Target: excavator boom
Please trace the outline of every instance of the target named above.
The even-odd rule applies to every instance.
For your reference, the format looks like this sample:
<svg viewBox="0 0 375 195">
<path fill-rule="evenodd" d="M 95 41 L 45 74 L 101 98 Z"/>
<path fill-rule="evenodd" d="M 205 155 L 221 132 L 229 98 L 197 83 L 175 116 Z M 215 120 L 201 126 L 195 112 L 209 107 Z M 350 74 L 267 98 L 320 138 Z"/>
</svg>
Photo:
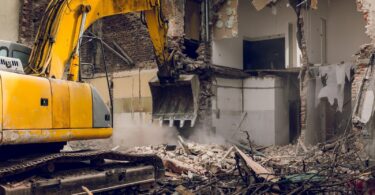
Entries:
<svg viewBox="0 0 375 195">
<path fill-rule="evenodd" d="M 88 0 L 84 1 L 78 0 L 52 0 L 49 5 L 42 20 L 41 24 L 31 56 L 28 66 L 25 70 L 27 74 L 34 74 L 50 78 L 61 79 L 65 77 L 69 80 L 76 81 L 79 79 L 79 51 L 80 41 L 85 30 L 96 21 L 105 17 L 133 12 L 141 12 L 143 13 L 154 49 L 158 70 L 157 78 L 153 79 L 150 84 L 153 102 L 153 118 L 162 122 L 168 120 L 170 125 L 176 120 L 180 127 L 187 121 L 191 121 L 190 125 L 193 126 L 197 117 L 197 103 L 199 87 L 199 82 L 194 76 L 184 77 L 180 79 L 179 71 L 171 60 L 173 57 L 173 52 L 169 52 L 167 46 L 167 40 L 168 24 L 163 15 L 162 10 L 161 0 Z M 65 70 L 69 67 L 68 73 L 64 76 Z M 179 91 L 190 94 L 187 96 Z"/>
</svg>

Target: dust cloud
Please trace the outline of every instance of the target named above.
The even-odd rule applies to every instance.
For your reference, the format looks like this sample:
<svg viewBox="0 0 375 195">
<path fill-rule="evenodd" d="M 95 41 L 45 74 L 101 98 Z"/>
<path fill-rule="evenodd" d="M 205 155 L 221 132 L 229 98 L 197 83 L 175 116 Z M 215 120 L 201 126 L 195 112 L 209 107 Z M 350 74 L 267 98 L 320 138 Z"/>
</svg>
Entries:
<svg viewBox="0 0 375 195">
<path fill-rule="evenodd" d="M 115 114 L 114 121 L 114 133 L 112 139 L 113 144 L 116 145 L 127 148 L 138 146 L 144 146 L 166 144 L 178 144 L 178 135 L 180 135 L 187 141 L 203 144 L 225 144 L 226 142 L 224 137 L 216 134 L 208 128 L 198 128 L 178 129 L 174 127 L 162 126 L 162 127 L 158 124 L 154 124 L 149 121 L 151 121 L 150 116 L 143 113 L 137 113 L 133 114 L 125 113 Z"/>
<path fill-rule="evenodd" d="M 120 114 L 116 114 L 114 118 L 114 133 L 112 138 L 113 144 L 118 145 L 123 147 L 146 146 L 150 145 L 171 144 L 176 144 L 177 142 L 178 131 L 174 128 L 166 127 L 161 127 L 157 124 L 153 124 L 150 122 L 151 120 L 146 114 L 142 113 L 128 114 L 130 113 L 122 113 Z"/>
<path fill-rule="evenodd" d="M 179 133 L 184 136 L 183 137 L 189 141 L 198 143 L 203 144 L 214 144 L 225 145 L 226 143 L 226 139 L 222 136 L 214 132 L 209 128 L 206 128 L 203 127 L 199 128 L 191 129 L 187 130 L 190 131 L 187 136 L 185 133 L 187 132 L 181 132 L 185 130 L 179 130 Z"/>
</svg>

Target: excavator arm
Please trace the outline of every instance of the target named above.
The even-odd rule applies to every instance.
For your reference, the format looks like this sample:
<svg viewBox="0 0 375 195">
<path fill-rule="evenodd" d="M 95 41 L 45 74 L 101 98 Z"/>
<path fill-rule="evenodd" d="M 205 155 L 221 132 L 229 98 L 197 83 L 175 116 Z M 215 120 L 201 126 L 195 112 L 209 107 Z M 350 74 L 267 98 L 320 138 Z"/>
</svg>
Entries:
<svg viewBox="0 0 375 195">
<path fill-rule="evenodd" d="M 79 53 L 79 43 L 84 31 L 96 21 L 103 18 L 115 15 L 131 13 L 132 12 L 144 12 L 150 35 L 159 67 L 164 77 L 170 76 L 171 68 L 167 66 L 168 53 L 166 49 L 166 38 L 168 29 L 168 25 L 162 15 L 160 0 L 66 0 L 53 0 L 50 3 L 41 22 L 41 26 L 39 30 L 26 72 L 30 74 L 36 74 L 51 78 L 63 79 L 65 66 L 70 66 L 68 80 L 78 81 L 79 63 L 78 57 Z"/>
<path fill-rule="evenodd" d="M 158 67 L 158 71 L 157 76 L 150 83 L 153 102 L 153 119 L 159 120 L 162 123 L 167 122 L 170 126 L 177 125 L 182 127 L 186 124 L 194 126 L 197 116 L 198 108 L 199 82 L 196 76 L 188 75 L 182 75 L 180 79 L 179 71 L 175 66 L 173 62 L 174 56 L 174 52 L 169 53 L 166 46 L 167 40 L 168 24 L 164 18 L 162 12 L 161 0 L 52 0 L 45 12 L 28 65 L 25 71 L 26 73 L 50 78 L 62 79 L 67 72 L 67 79 L 71 81 L 79 81 L 79 52 L 80 42 L 84 31 L 97 20 L 110 16 L 135 12 L 143 12 L 144 14 L 147 26 L 153 45 Z M 65 71 L 68 66 L 69 71 Z"/>
</svg>

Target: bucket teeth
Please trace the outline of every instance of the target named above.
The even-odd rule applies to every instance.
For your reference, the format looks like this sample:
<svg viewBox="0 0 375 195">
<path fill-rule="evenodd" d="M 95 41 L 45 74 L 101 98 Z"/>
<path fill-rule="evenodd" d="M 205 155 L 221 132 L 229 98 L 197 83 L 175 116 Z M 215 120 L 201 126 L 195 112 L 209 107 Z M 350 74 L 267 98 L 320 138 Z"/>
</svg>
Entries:
<svg viewBox="0 0 375 195">
<path fill-rule="evenodd" d="M 181 120 L 180 123 L 180 128 L 183 128 L 185 123 L 185 120 Z"/>
<path fill-rule="evenodd" d="M 174 125 L 174 121 L 172 117 L 170 117 L 169 122 L 169 127 L 173 127 Z"/>
</svg>

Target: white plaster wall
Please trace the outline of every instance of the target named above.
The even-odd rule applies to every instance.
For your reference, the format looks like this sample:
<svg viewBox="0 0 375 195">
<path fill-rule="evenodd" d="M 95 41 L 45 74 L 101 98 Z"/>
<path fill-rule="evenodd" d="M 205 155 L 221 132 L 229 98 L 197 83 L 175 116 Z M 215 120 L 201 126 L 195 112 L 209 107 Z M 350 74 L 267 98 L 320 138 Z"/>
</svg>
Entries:
<svg viewBox="0 0 375 195">
<path fill-rule="evenodd" d="M 241 118 L 243 105 L 242 104 L 242 80 L 238 79 L 229 79 L 217 78 L 214 85 L 215 91 L 215 95 L 212 100 L 213 110 L 213 125 L 216 129 L 216 132 L 220 135 L 226 138 L 230 138 L 234 133 Z"/>
<path fill-rule="evenodd" d="M 213 41 L 213 63 L 219 65 L 242 69 L 243 67 L 243 40 L 261 39 L 266 39 L 270 36 L 280 35 L 285 36 L 286 46 L 286 62 L 287 66 L 297 63 L 297 55 L 293 56 L 293 62 L 289 62 L 289 52 L 296 53 L 295 31 L 296 16 L 292 8 L 287 7 L 287 0 L 281 0 L 276 7 L 277 12 L 275 16 L 272 12 L 272 9 L 267 7 L 260 11 L 256 11 L 250 1 L 246 0 L 239 0 L 239 7 L 238 11 L 239 19 L 239 33 L 238 38 L 218 40 Z M 293 51 L 289 51 L 288 42 L 289 44 L 288 29 L 288 25 L 290 23 L 294 25 L 293 41 Z"/>
<path fill-rule="evenodd" d="M 238 38 L 234 38 L 230 39 L 225 39 L 214 41 L 213 40 L 212 47 L 212 60 L 213 64 L 239 69 L 243 69 L 243 44 L 242 39 Z"/>
<path fill-rule="evenodd" d="M 366 43 L 370 43 L 371 39 L 365 34 L 366 28 L 365 30 L 366 23 L 363 17 L 362 13 L 357 11 L 357 5 L 355 0 L 330 0 L 328 5 L 327 42 L 327 51 L 328 63 L 332 64 L 342 62 L 340 61 L 350 62 L 354 60 L 353 55 L 359 50 L 360 46 Z"/>
<path fill-rule="evenodd" d="M 314 64 L 320 64 L 324 63 L 323 55 L 326 55 L 326 63 L 331 64 L 338 63 L 342 61 L 352 61 L 354 53 L 358 50 L 360 45 L 371 42 L 365 33 L 365 28 L 366 24 L 361 13 L 356 10 L 356 0 L 319 0 L 318 9 L 303 12 L 305 32 L 308 53 L 310 62 Z M 217 40 L 213 40 L 213 55 L 212 59 L 214 64 L 241 69 L 243 68 L 243 39 L 251 39 L 265 38 L 277 35 L 285 36 L 286 40 L 286 63 L 287 67 L 291 67 L 300 66 L 300 54 L 296 39 L 296 15 L 292 8 L 287 6 L 287 0 L 283 0 L 279 1 L 276 7 L 276 15 L 272 14 L 272 8 L 267 7 L 260 11 L 256 11 L 249 0 L 239 0 L 239 6 L 238 10 L 239 20 L 239 35 L 237 38 Z M 372 11 L 369 15 L 369 22 L 370 20 L 369 31 L 374 28 L 371 24 L 375 24 L 375 9 L 371 2 L 367 3 L 367 9 Z M 322 19 L 326 19 L 326 47 L 322 41 Z M 292 41 L 292 48 L 289 49 L 288 23 L 293 24 Z M 289 52 L 292 52 L 292 61 L 289 60 Z M 326 52 L 324 53 L 324 46 Z"/>
<path fill-rule="evenodd" d="M 0 39 L 3 40 L 14 41 L 14 42 L 18 41 L 19 23 L 19 16 L 21 5 L 21 1 L 19 0 L 1 0 L 0 13 L 0 27 L 1 25 L 0 32 Z"/>
<path fill-rule="evenodd" d="M 289 124 L 288 105 L 288 101 L 284 93 L 284 84 L 282 79 L 277 77 L 269 77 L 261 78 L 249 78 L 244 80 L 244 109 L 248 114 L 245 121 L 244 130 L 246 130 L 250 133 L 251 139 L 257 144 L 265 146 L 276 145 L 284 145 L 289 143 Z"/>
</svg>

